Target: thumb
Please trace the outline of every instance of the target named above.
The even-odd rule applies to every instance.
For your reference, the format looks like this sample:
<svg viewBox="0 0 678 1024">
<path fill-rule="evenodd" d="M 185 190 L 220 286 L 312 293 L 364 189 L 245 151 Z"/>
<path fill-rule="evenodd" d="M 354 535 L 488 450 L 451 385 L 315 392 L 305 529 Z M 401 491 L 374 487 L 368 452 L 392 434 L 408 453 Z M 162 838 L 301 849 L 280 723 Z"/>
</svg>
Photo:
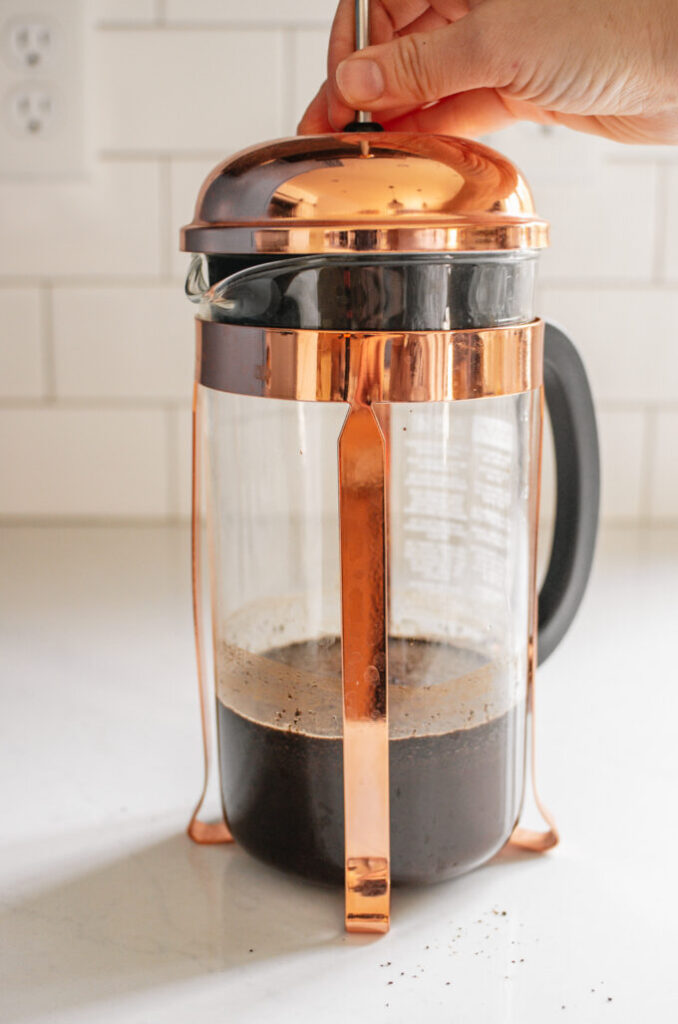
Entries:
<svg viewBox="0 0 678 1024">
<path fill-rule="evenodd" d="M 491 2 L 479 6 L 453 24 L 429 33 L 415 33 L 404 35 L 388 43 L 369 47 L 343 60 L 336 69 L 336 85 L 345 102 L 352 108 L 374 111 L 419 107 L 457 93 L 485 87 L 506 88 L 515 72 L 515 47 L 512 40 L 515 36 L 515 24 L 507 25 L 498 16 L 505 4 Z"/>
</svg>

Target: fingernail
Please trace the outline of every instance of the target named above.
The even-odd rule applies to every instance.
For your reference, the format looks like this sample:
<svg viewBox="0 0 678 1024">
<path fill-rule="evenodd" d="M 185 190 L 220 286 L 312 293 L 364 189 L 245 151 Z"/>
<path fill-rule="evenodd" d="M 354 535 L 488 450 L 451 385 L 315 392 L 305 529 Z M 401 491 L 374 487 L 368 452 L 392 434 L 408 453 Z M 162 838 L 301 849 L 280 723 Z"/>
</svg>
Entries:
<svg viewBox="0 0 678 1024">
<path fill-rule="evenodd" d="M 344 99 L 350 104 L 356 107 L 361 103 L 366 103 L 378 99 L 384 92 L 385 86 L 383 74 L 378 64 L 373 60 L 362 58 L 350 58 L 343 61 L 338 65 L 336 73 L 337 85 Z"/>
</svg>

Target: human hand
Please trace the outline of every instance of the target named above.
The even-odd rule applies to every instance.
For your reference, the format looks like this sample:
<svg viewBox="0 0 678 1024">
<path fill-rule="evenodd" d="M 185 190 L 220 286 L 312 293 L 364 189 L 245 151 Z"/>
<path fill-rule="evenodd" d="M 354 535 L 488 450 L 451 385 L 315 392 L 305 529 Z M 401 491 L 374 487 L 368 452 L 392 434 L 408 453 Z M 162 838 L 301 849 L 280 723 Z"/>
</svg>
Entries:
<svg viewBox="0 0 678 1024">
<path fill-rule="evenodd" d="M 371 0 L 371 47 L 354 53 L 354 0 L 340 0 L 329 41 L 328 78 L 304 115 L 298 129 L 302 135 L 342 129 L 354 116 L 355 109 L 369 110 L 387 130 L 432 132 L 472 137 L 500 129 L 520 119 L 564 126 L 628 143 L 678 143 L 678 0 L 385 0 Z"/>
</svg>

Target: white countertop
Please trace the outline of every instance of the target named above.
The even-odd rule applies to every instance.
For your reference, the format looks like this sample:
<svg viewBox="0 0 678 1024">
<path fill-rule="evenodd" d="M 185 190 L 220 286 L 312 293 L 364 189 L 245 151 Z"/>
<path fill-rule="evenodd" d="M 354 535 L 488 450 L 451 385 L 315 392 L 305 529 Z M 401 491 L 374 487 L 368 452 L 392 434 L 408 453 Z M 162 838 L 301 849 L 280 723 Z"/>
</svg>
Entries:
<svg viewBox="0 0 678 1024">
<path fill-rule="evenodd" d="M 678 752 L 678 674 L 675 655 L 678 630 L 678 531 L 609 531 L 602 539 L 592 586 L 569 637 L 538 675 L 538 783 L 563 832 L 561 847 L 541 858 L 502 859 L 468 876 L 430 888 L 393 891 L 392 931 L 382 939 L 344 935 L 342 894 L 288 879 L 232 847 L 195 847 L 183 833 L 201 781 L 201 753 L 191 631 L 187 531 L 181 528 L 7 528 L 0 533 L 0 783 L 1 789 L 0 1020 L 111 1024 L 258 1022 L 405 1022 L 480 1024 L 578 1022 L 668 1022 L 678 1020 L 678 869 L 676 865 Z"/>
</svg>

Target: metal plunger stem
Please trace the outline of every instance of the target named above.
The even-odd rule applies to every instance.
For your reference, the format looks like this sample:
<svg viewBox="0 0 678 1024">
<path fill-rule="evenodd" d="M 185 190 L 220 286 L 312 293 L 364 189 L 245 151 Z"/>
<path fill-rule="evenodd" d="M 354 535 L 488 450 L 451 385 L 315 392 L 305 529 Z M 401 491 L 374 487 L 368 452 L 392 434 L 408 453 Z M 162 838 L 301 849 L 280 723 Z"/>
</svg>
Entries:
<svg viewBox="0 0 678 1024">
<path fill-rule="evenodd" d="M 355 0 L 355 45 L 356 51 L 366 48 L 369 44 L 369 0 Z M 373 120 L 370 112 L 358 110 L 355 119 L 358 123 L 369 123 Z"/>
</svg>

